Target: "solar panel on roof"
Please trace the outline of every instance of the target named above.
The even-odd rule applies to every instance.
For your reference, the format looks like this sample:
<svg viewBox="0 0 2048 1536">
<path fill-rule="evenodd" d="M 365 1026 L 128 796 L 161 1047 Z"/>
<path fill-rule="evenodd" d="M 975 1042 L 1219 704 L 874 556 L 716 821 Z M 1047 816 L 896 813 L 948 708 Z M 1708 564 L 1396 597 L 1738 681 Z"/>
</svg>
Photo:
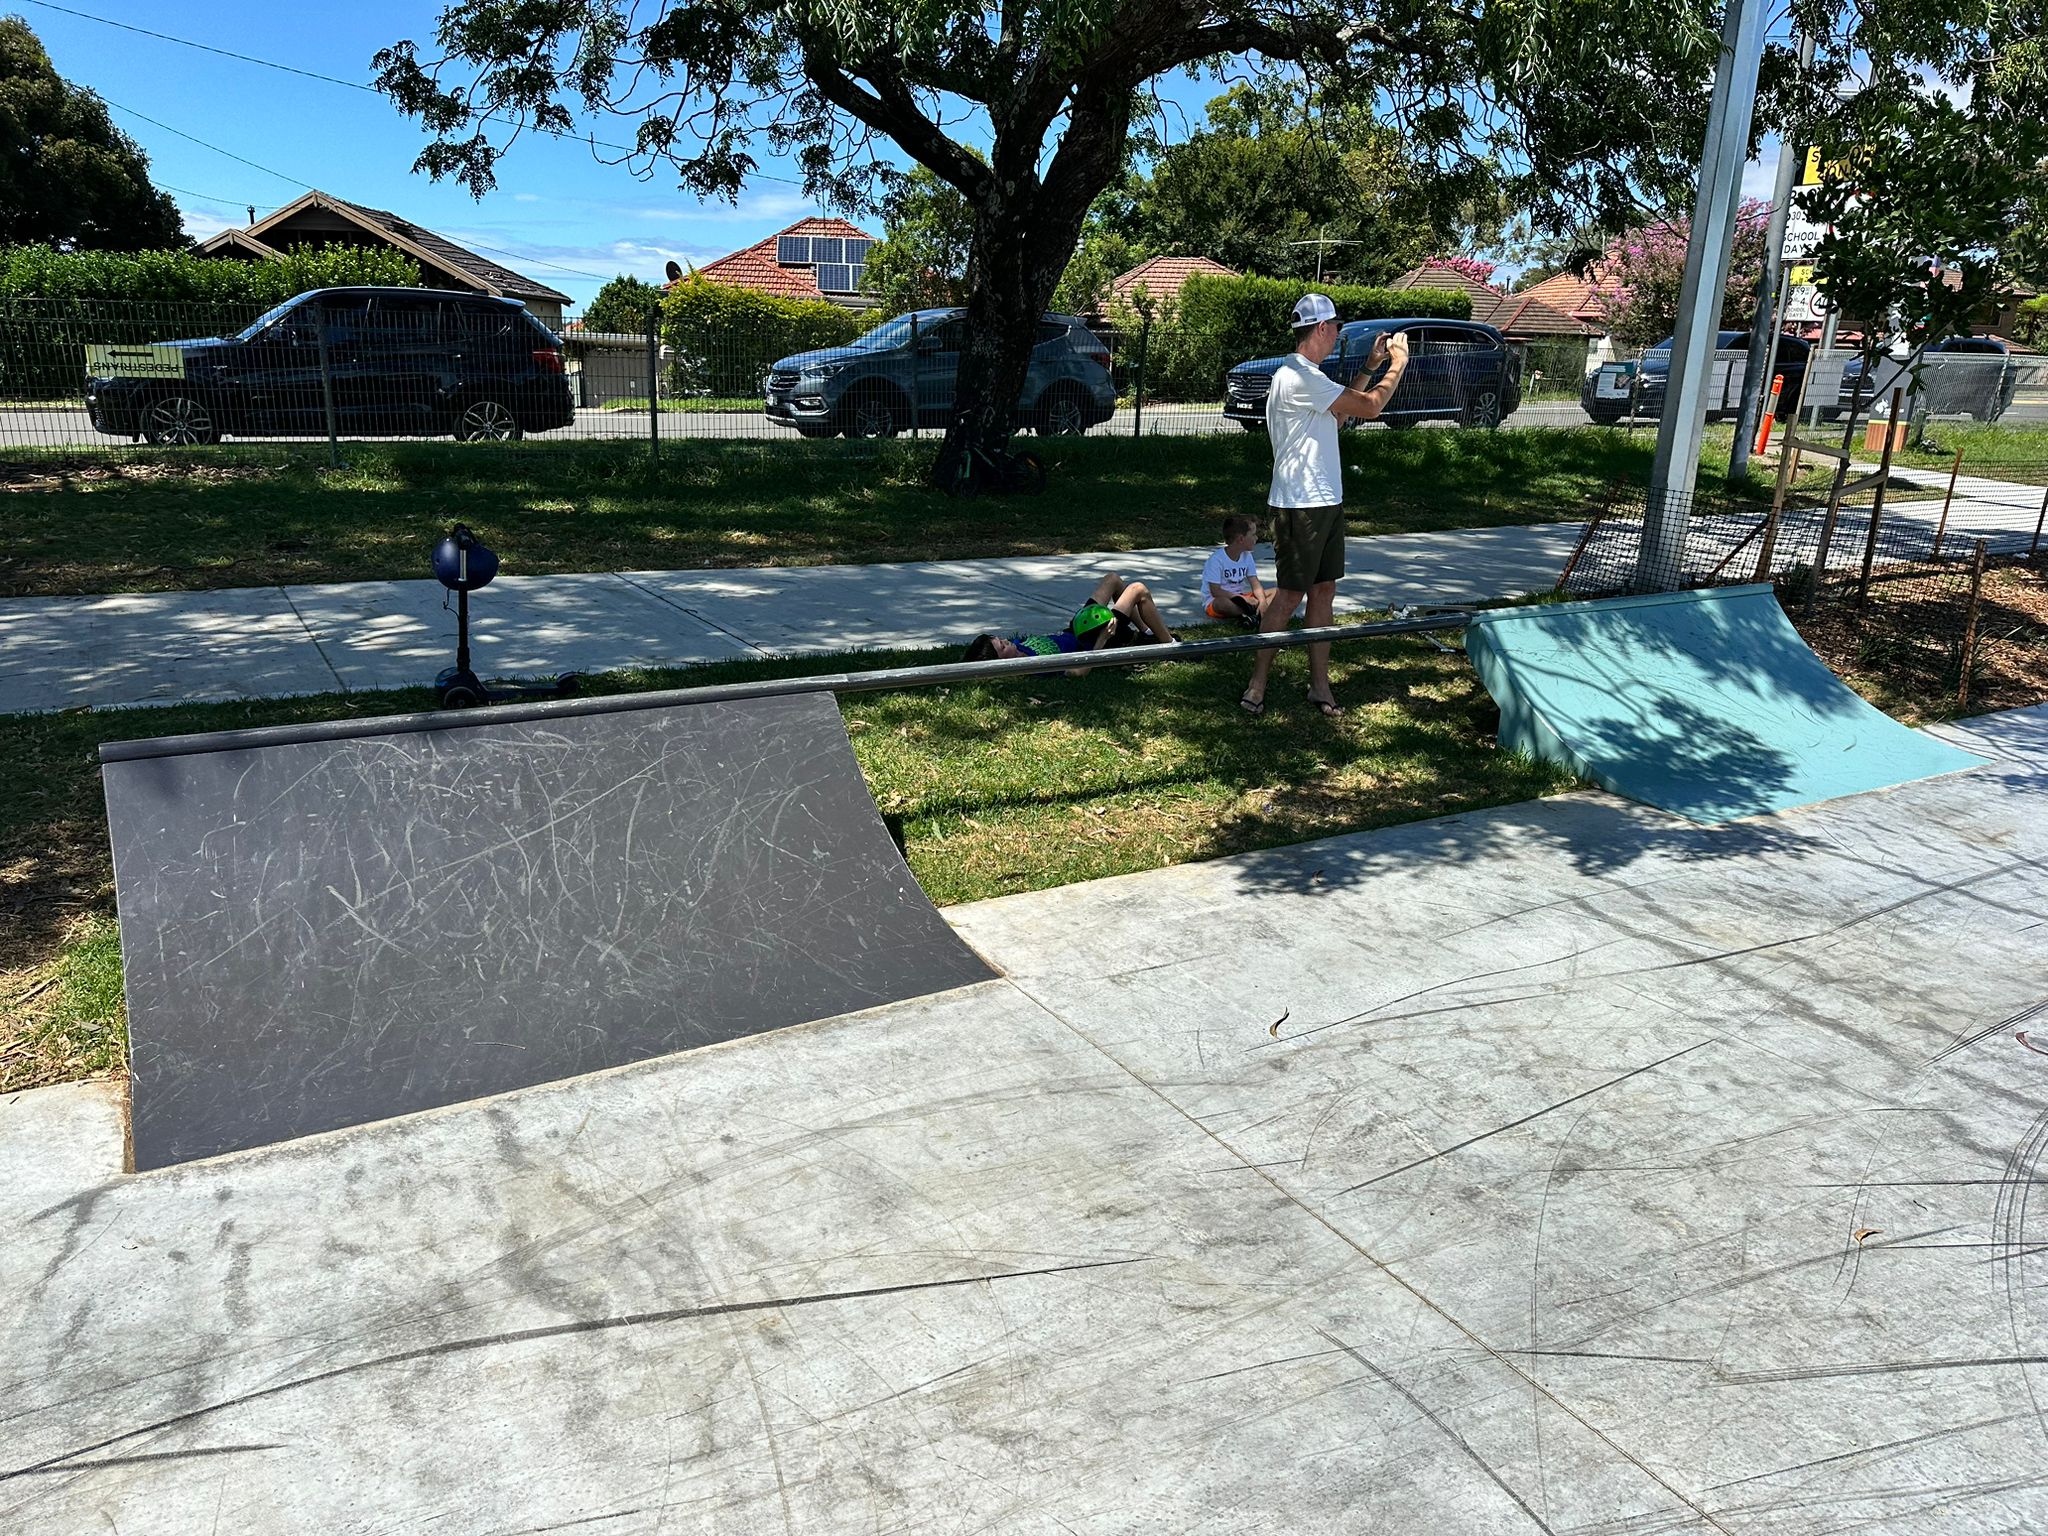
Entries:
<svg viewBox="0 0 2048 1536">
<path fill-rule="evenodd" d="M 807 236 L 785 236 L 777 237 L 777 262 L 782 265 L 804 265 L 812 262 L 812 238 Z"/>
<path fill-rule="evenodd" d="M 855 274 L 858 269 L 843 263 L 819 264 L 816 269 L 818 286 L 822 292 L 853 292 L 855 287 Z"/>
<path fill-rule="evenodd" d="M 812 237 L 810 243 L 810 261 L 821 265 L 827 263 L 838 264 L 845 261 L 844 249 L 845 241 L 837 237 Z"/>
<path fill-rule="evenodd" d="M 864 264 L 868 252 L 876 242 L 864 238 L 860 239 L 848 238 L 844 242 L 844 258 L 850 264 L 858 266 Z"/>
</svg>

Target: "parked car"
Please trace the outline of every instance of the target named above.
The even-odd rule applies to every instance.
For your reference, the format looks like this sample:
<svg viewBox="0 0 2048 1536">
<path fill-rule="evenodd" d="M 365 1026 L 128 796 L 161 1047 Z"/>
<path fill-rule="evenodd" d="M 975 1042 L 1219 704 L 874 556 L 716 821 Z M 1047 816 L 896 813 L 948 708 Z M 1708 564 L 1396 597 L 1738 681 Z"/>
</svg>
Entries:
<svg viewBox="0 0 2048 1536">
<path fill-rule="evenodd" d="M 1674 338 L 1666 338 L 1644 354 L 1640 361 L 1627 360 L 1604 363 L 1587 375 L 1582 385 L 1582 407 L 1595 423 L 1613 424 L 1628 416 L 1632 400 L 1638 418 L 1660 418 L 1668 383 Z M 1805 340 L 1783 333 L 1777 339 L 1771 371 L 1773 375 L 1783 374 L 1782 409 L 1789 412 L 1803 387 L 1811 350 Z M 1747 350 L 1749 334 L 1746 330 L 1721 330 L 1716 337 L 1717 351 Z M 1706 419 L 1732 418 L 1737 412 L 1733 393 L 1725 410 L 1718 401 L 1706 412 Z"/>
<path fill-rule="evenodd" d="M 953 417 L 958 365 L 965 334 L 965 309 L 927 309 L 889 319 L 847 346 L 805 352 L 776 360 L 764 381 L 766 418 L 793 428 L 806 437 L 890 437 L 916 423 L 937 428 L 948 427 Z M 1076 316 L 1044 314 L 1018 403 L 1023 424 L 1047 435 L 1080 433 L 1110 417 L 1115 408 L 1108 347 Z"/>
<path fill-rule="evenodd" d="M 1993 337 L 1949 337 L 1926 346 L 1918 383 L 1928 415 L 1964 415 L 1987 422 L 1999 419 L 2013 403 L 2020 381 L 2019 370 L 2005 365 L 2011 353 L 2008 343 Z M 1910 354 L 1903 346 L 1881 361 L 1869 384 L 1865 380 L 1865 359 L 1859 354 L 1846 363 L 1836 401 L 1822 413 L 1830 420 L 1841 420 L 1853 406 L 1867 415 L 1894 383 L 1911 384 L 1900 376 L 1899 366 Z"/>
<path fill-rule="evenodd" d="M 1330 378 L 1348 384 L 1361 370 L 1377 338 L 1399 332 L 1409 336 L 1411 363 L 1379 419 L 1394 428 L 1406 428 L 1428 419 L 1450 419 L 1467 426 L 1494 428 L 1520 404 L 1519 362 L 1499 331 L 1475 322 L 1421 318 L 1396 318 L 1352 322 L 1342 327 L 1338 344 L 1321 367 Z M 1266 400 L 1274 373 L 1285 358 L 1271 357 L 1240 363 L 1226 375 L 1223 414 L 1249 431 L 1264 430 Z"/>
<path fill-rule="evenodd" d="M 567 425 L 574 414 L 560 341 L 516 301 L 460 292 L 405 288 L 342 288 L 311 291 L 278 305 L 235 336 L 160 343 L 182 353 L 182 377 L 89 377 L 85 402 L 95 430 L 161 444 L 209 444 L 224 436 L 320 436 L 328 431 L 327 404 L 331 392 L 335 430 L 346 435 L 452 435 L 465 440 L 502 440 Z"/>
</svg>

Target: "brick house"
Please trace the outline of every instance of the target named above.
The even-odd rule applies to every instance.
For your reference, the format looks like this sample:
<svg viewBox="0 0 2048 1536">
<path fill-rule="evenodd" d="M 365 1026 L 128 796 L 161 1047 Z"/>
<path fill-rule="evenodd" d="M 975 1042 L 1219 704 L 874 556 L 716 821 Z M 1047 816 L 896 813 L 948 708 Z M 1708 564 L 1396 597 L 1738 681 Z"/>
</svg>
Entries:
<svg viewBox="0 0 2048 1536">
<path fill-rule="evenodd" d="M 827 300 L 851 308 L 869 308 L 871 302 L 858 291 L 867 252 L 877 241 L 871 234 L 840 218 L 808 217 L 752 245 L 696 268 L 696 275 L 710 281 L 787 298 Z"/>
</svg>

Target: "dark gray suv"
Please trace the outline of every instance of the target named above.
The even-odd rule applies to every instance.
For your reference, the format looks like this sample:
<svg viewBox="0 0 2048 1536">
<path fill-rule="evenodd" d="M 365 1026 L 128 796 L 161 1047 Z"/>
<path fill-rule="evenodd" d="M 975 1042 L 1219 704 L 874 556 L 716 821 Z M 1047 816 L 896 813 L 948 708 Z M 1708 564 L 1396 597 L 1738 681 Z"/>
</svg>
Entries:
<svg viewBox="0 0 2048 1536">
<path fill-rule="evenodd" d="M 808 437 L 890 437 L 913 424 L 944 429 L 953 418 L 957 371 L 965 332 L 964 309 L 925 309 L 888 320 L 850 345 L 797 354 L 775 361 L 765 381 L 765 416 Z M 1044 314 L 1019 402 L 1021 424 L 1045 434 L 1078 434 L 1112 416 L 1115 406 L 1108 347 L 1075 316 Z"/>
</svg>

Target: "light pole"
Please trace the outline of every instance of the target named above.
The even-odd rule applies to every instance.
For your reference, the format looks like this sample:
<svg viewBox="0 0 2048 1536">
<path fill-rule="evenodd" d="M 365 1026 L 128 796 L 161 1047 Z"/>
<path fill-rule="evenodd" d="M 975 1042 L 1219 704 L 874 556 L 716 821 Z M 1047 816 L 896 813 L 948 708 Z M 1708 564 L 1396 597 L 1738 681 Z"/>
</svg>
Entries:
<svg viewBox="0 0 2048 1536">
<path fill-rule="evenodd" d="M 1741 173 L 1747 157 L 1765 23 L 1764 0 L 1729 0 L 1711 99 L 1698 194 L 1692 220 L 1666 394 L 1648 496 L 1636 578 L 1638 590 L 1663 590 L 1677 580 L 1682 560 L 1686 519 L 1697 477 L 1709 374 L 1713 360 Z"/>
</svg>

